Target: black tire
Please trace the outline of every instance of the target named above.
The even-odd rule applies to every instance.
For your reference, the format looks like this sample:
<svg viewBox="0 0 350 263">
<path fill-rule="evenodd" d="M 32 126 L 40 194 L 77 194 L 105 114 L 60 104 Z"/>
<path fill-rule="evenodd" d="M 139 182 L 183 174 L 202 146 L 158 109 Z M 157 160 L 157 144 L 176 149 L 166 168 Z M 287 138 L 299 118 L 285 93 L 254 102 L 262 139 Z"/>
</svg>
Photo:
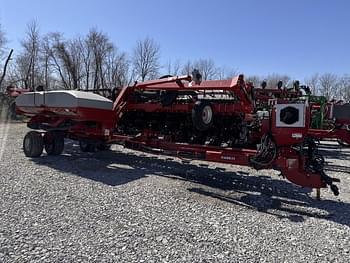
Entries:
<svg viewBox="0 0 350 263">
<path fill-rule="evenodd" d="M 45 150 L 48 155 L 59 155 L 63 152 L 64 148 L 64 135 L 59 132 L 46 132 L 44 136 L 44 146 Z"/>
<path fill-rule="evenodd" d="M 110 144 L 102 143 L 100 145 L 99 143 L 96 147 L 97 150 L 102 151 L 109 151 L 111 149 L 111 145 Z"/>
<path fill-rule="evenodd" d="M 96 150 L 96 146 L 94 144 L 86 142 L 87 141 L 79 141 L 79 145 L 82 152 L 95 152 Z"/>
<path fill-rule="evenodd" d="M 25 136 L 23 142 L 23 148 L 24 154 L 28 157 L 38 157 L 42 154 L 44 145 L 43 135 L 42 137 L 41 133 L 34 131 L 29 131 Z"/>
<path fill-rule="evenodd" d="M 206 101 L 197 101 L 194 106 L 192 110 L 192 122 L 195 128 L 200 131 L 205 131 L 209 129 L 212 126 L 213 122 L 213 111 L 212 107 L 210 103 Z"/>
</svg>

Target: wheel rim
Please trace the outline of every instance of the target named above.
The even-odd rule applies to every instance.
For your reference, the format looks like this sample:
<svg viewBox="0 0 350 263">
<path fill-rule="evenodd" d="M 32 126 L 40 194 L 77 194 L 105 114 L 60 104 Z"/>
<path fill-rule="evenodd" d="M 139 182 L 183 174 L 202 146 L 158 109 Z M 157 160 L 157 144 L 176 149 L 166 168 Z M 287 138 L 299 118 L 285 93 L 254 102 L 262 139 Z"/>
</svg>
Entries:
<svg viewBox="0 0 350 263">
<path fill-rule="evenodd" d="M 202 113 L 202 120 L 204 124 L 209 124 L 211 122 L 213 113 L 211 107 L 208 105 L 204 107 Z"/>
</svg>

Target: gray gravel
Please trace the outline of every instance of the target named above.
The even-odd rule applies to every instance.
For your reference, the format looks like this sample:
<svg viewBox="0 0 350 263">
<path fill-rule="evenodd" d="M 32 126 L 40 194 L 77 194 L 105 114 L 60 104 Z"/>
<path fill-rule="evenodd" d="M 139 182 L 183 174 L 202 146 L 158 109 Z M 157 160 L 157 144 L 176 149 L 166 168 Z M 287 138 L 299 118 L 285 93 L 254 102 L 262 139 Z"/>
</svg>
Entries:
<svg viewBox="0 0 350 263">
<path fill-rule="evenodd" d="M 272 171 L 257 171 L 244 167 L 208 163 L 196 161 L 188 162 L 180 159 L 141 153 L 115 146 L 112 152 L 80 153 L 78 145 L 68 141 L 63 156 L 32 159 L 26 158 L 21 149 L 22 139 L 27 130 L 24 124 L 11 124 L 4 154 L 0 162 L 0 262 L 350 262 L 350 149 L 341 149 L 331 142 L 322 151 L 327 155 L 329 174 L 341 178 L 339 198 L 333 196 L 329 190 L 322 190 L 322 201 L 314 200 L 315 193 L 292 185 Z M 3 136 L 2 132 L 5 124 L 0 124 L 0 140 Z"/>
</svg>

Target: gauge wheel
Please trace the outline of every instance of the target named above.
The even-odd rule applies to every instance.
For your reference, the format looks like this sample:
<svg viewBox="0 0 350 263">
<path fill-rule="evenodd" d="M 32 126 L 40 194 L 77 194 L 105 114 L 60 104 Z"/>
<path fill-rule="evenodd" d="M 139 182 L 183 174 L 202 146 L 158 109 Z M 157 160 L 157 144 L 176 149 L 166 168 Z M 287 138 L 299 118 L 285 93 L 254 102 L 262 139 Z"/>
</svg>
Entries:
<svg viewBox="0 0 350 263">
<path fill-rule="evenodd" d="M 195 128 L 200 131 L 205 131 L 209 129 L 212 126 L 213 122 L 214 113 L 212 107 L 210 103 L 206 101 L 197 101 L 194 106 L 192 110 L 192 121 Z"/>
<path fill-rule="evenodd" d="M 44 146 L 45 150 L 48 155 L 59 155 L 63 152 L 64 148 L 64 135 L 59 132 L 52 132 L 54 131 L 45 133 L 44 138 Z"/>
</svg>

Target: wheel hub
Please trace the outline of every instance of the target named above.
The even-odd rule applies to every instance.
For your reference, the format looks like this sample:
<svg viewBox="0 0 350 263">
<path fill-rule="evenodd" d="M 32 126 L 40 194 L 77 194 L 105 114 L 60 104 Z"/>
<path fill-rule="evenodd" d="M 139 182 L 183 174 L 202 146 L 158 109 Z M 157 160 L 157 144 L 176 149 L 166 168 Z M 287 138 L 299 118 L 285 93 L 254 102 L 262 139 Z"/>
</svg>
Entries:
<svg viewBox="0 0 350 263">
<path fill-rule="evenodd" d="M 203 108 L 202 117 L 203 123 L 208 124 L 211 122 L 213 113 L 211 107 L 207 105 Z"/>
</svg>

